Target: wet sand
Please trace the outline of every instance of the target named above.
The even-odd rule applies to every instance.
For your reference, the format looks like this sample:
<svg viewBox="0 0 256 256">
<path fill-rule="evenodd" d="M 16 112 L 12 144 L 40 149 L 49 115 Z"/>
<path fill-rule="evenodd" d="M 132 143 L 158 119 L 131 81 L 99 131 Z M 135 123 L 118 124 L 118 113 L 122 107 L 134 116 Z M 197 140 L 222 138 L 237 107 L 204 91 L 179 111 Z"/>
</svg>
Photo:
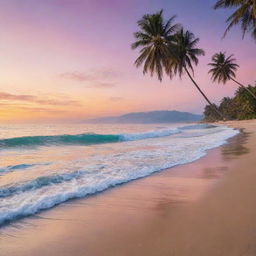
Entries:
<svg viewBox="0 0 256 256">
<path fill-rule="evenodd" d="M 160 172 L 149 177 L 137 180 L 84 199 L 73 200 L 52 209 L 43 212 L 35 216 L 18 221 L 0 229 L 0 256 L 53 256 L 124 256 L 128 255 L 179 256 L 256 256 L 256 121 L 229 122 L 232 127 L 243 128 L 243 132 L 230 140 L 228 144 L 210 151 L 206 156 L 195 162 Z"/>
</svg>

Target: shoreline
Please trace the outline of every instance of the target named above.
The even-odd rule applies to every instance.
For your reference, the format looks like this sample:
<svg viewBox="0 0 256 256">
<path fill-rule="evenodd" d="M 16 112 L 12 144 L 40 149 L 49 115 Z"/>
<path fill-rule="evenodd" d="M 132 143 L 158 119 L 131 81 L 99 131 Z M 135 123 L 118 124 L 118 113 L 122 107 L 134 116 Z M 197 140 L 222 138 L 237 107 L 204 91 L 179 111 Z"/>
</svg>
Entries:
<svg viewBox="0 0 256 256">
<path fill-rule="evenodd" d="M 227 137 L 220 142 L 222 144 L 216 144 L 206 148 L 195 157 L 191 159 L 186 159 L 185 163 L 182 161 L 178 163 L 168 165 L 170 166 L 168 167 L 163 167 L 160 169 L 153 170 L 152 172 L 144 174 L 145 175 L 140 175 L 137 177 L 133 177 L 132 179 L 128 179 L 123 181 L 121 181 L 111 186 L 101 189 L 95 189 L 95 192 L 92 192 L 87 194 L 83 196 L 78 195 L 73 197 L 73 196 L 67 199 L 61 200 L 60 202 L 56 202 L 52 205 L 49 205 L 38 210 L 35 211 L 37 212 L 23 214 L 23 212 L 16 216 L 12 217 L 9 218 L 7 215 L 4 220 L 0 219 L 0 229 L 17 222 L 21 221 L 25 218 L 28 218 L 35 215 L 40 214 L 51 209 L 56 207 L 64 203 L 67 203 L 73 200 L 82 199 L 80 198 L 85 199 L 94 195 L 96 195 L 100 193 L 103 193 L 108 190 L 111 189 L 119 187 L 131 182 L 149 177 L 158 173 L 161 172 L 180 166 L 186 165 L 194 162 L 206 156 L 210 151 L 223 145 L 227 143 L 239 133 L 235 132 L 237 134 L 233 135 L 229 134 Z M 162 136 L 159 136 L 164 138 L 166 135 Z M 181 126 L 182 130 L 183 126 Z M 140 140 L 142 139 L 138 139 L 136 140 Z M 146 134 L 147 132 L 143 133 Z M 191 125 L 194 126 L 194 124 Z M 148 138 L 151 139 L 151 137 Z"/>
<path fill-rule="evenodd" d="M 218 147 L 226 143 L 231 138 L 235 136 L 238 132 L 223 125 L 225 131 L 221 136 L 214 139 L 210 138 L 207 147 L 205 142 L 207 141 L 205 137 L 195 135 L 192 144 L 185 144 L 183 145 L 191 145 L 191 151 L 188 146 L 180 150 L 179 147 L 172 149 L 176 143 L 171 147 L 165 147 L 165 141 L 170 139 L 170 137 L 166 138 L 166 133 L 178 134 L 177 138 L 171 136 L 171 142 L 177 139 L 183 139 L 179 135 L 183 130 L 196 128 L 197 124 L 189 125 L 152 132 L 134 133 L 130 135 L 122 135 L 128 137 L 127 144 L 118 144 L 117 153 L 123 147 L 128 148 L 137 141 L 144 141 L 147 137 L 146 143 L 152 139 L 145 148 L 150 152 L 151 145 L 160 140 L 159 144 L 162 145 L 163 150 L 156 152 L 152 151 L 150 158 L 148 160 L 151 164 L 144 162 L 143 166 L 140 162 L 144 160 L 137 161 L 137 167 L 141 166 L 134 172 L 127 169 L 128 175 L 119 175 L 117 172 L 117 179 L 115 171 L 112 175 L 114 177 L 110 183 L 107 178 L 105 182 L 90 180 L 92 185 L 88 184 L 87 188 L 80 186 L 79 181 L 76 185 L 71 183 L 72 187 L 66 192 L 60 190 L 56 197 L 36 195 L 40 198 L 41 203 L 35 205 L 28 197 L 21 200 L 27 204 L 16 210 L 16 202 L 14 202 L 14 207 L 10 207 L 10 212 L 1 214 L 0 223 L 0 228 L 23 219 L 43 212 L 62 204 L 78 198 L 87 198 L 95 194 L 101 193 L 111 188 L 120 186 L 135 180 L 141 179 L 174 167 L 194 162 L 207 155 L 210 150 Z M 14 192 L 25 191 L 32 186 L 38 189 L 43 188 L 47 184 L 52 186 L 54 191 L 55 177 L 59 180 L 70 180 L 77 176 L 82 177 L 84 171 L 78 169 L 67 174 L 57 174 L 42 176 L 47 179 L 42 183 L 39 176 L 34 179 L 36 180 L 26 181 L 16 188 L 15 185 L 4 187 L 0 192 L 8 200 L 10 196 L 14 196 Z M 222 127 L 222 125 L 218 126 L 206 125 L 204 128 L 199 125 L 198 129 L 203 129 L 207 132 L 206 128 L 214 127 L 217 129 Z M 84 157 L 83 148 L 78 148 L 75 155 L 80 154 Z M 197 148 L 198 142 L 203 147 L 199 147 L 195 155 L 193 149 Z M 182 157 L 171 158 L 179 151 Z M 132 154 L 127 160 L 133 162 L 135 159 Z M 162 159 L 166 160 L 161 164 L 155 164 Z M 152 160 L 156 156 L 161 156 L 161 159 Z M 19 165 L 11 165 L 11 168 L 21 167 Z M 37 166 L 41 165 L 36 163 L 31 165 Z M 38 172 L 38 170 L 33 169 L 32 171 Z M 165 150 L 170 153 L 165 154 Z M 8 166 L 6 172 L 9 173 Z M 130 145 L 129 136 L 132 144 Z M 64 137 L 62 135 L 56 137 Z M 181 147 L 184 143 L 180 143 Z M 170 157 L 172 160 L 168 160 Z M 3 182 L 5 177 L 3 177 Z"/>
<path fill-rule="evenodd" d="M 244 149 L 250 140 L 255 140 L 256 134 L 246 134 L 256 127 L 255 121 L 241 121 L 239 122 L 225 122 L 225 125 L 229 125 L 234 128 L 245 128 L 245 132 L 230 139 L 228 143 L 208 151 L 207 155 L 191 163 L 178 166 L 153 174 L 149 176 L 83 199 L 76 199 L 54 208 L 17 222 L 12 225 L 1 230 L 0 246 L 3 255 L 32 255 L 158 255 L 202 255 L 219 255 L 232 256 L 241 255 L 241 250 L 233 251 L 233 254 L 224 254 L 226 247 L 220 248 L 219 243 L 216 247 L 219 251 L 213 248 L 207 247 L 217 243 L 219 239 L 211 240 L 212 230 L 205 230 L 197 216 L 203 211 L 202 221 L 206 224 L 205 216 L 212 216 L 207 212 L 208 206 L 213 207 L 208 200 L 220 193 L 218 189 L 225 189 L 225 184 L 230 181 L 243 159 L 252 153 Z M 221 204 L 225 211 L 230 211 L 227 205 Z M 215 231 L 221 235 L 226 232 L 221 229 Z M 216 199 L 216 209 L 221 210 L 217 207 L 221 197 Z M 210 236 L 208 243 L 204 241 L 206 236 Z M 195 254 L 189 254 L 191 249 L 195 250 Z M 189 234 L 193 239 L 188 240 Z M 221 214 L 217 217 L 221 218 Z"/>
</svg>

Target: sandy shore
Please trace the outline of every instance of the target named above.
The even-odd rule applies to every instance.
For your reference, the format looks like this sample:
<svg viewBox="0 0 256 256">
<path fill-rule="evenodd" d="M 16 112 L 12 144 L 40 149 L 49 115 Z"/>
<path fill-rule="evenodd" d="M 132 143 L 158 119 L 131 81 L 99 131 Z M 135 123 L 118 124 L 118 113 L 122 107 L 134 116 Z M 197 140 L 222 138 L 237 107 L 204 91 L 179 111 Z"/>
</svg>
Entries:
<svg viewBox="0 0 256 256">
<path fill-rule="evenodd" d="M 129 183 L 85 199 L 74 200 L 30 218 L 26 218 L 0 230 L 0 256 L 7 256 L 72 256 L 124 256 L 128 255 L 179 256 L 256 256 L 256 121 L 242 121 L 240 122 L 228 122 L 230 126 L 243 129 L 242 133 L 230 140 L 228 144 L 210 151 L 206 157 L 189 164 L 169 169 L 146 178 Z"/>
</svg>

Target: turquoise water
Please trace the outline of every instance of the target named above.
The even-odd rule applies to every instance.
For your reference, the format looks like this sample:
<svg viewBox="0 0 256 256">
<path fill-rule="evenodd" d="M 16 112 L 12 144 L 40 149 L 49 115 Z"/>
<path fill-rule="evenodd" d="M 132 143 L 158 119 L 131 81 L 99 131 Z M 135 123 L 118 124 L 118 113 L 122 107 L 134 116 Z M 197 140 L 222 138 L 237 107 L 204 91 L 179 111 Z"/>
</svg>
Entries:
<svg viewBox="0 0 256 256">
<path fill-rule="evenodd" d="M 110 125 L 59 124 L 53 125 L 24 125 L 0 126 L 0 226 L 15 219 L 24 217 L 55 206 L 69 199 L 83 197 L 106 190 L 111 187 L 150 175 L 155 172 L 178 165 L 191 162 L 205 155 L 209 149 L 222 145 L 229 138 L 237 134 L 236 130 L 222 126 L 195 124 L 177 124 L 127 125 Z"/>
<path fill-rule="evenodd" d="M 33 147 L 33 146 L 56 145 L 84 145 L 97 144 L 110 143 L 117 142 L 121 140 L 119 135 L 89 134 L 79 134 L 77 135 L 66 135 L 44 136 L 28 136 L 12 138 L 4 139 L 0 140 L 0 147 L 4 149 L 4 148 L 28 146 Z"/>
</svg>

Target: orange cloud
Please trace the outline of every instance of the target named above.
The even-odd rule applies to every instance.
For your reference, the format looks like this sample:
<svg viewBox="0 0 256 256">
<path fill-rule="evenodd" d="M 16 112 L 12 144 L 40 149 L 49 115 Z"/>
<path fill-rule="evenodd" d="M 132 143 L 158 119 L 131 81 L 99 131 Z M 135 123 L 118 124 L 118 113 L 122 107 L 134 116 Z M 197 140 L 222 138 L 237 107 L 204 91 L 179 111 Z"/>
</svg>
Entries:
<svg viewBox="0 0 256 256">
<path fill-rule="evenodd" d="M 40 104 L 45 105 L 61 105 L 65 106 L 70 105 L 78 105 L 80 104 L 76 101 L 72 100 L 67 100 L 53 99 L 49 98 L 44 99 L 37 96 L 32 95 L 20 94 L 12 94 L 4 92 L 0 92 L 0 100 L 11 101 L 22 101 Z"/>
</svg>

